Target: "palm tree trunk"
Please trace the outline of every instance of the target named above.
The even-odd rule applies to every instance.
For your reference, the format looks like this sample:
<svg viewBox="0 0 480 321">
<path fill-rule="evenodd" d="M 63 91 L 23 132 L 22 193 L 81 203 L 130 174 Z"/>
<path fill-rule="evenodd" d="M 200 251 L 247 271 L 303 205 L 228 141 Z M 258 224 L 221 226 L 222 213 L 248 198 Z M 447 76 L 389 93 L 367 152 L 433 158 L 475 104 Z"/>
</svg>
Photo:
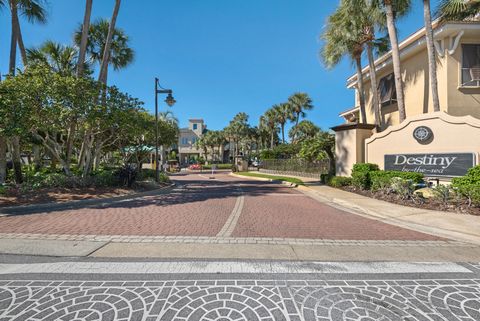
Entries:
<svg viewBox="0 0 480 321">
<path fill-rule="evenodd" d="M 106 80 L 109 62 L 110 62 L 110 53 L 113 36 L 118 15 L 121 3 L 121 0 L 116 0 L 114 9 L 112 17 L 109 25 L 109 29 L 102 59 L 101 67 L 99 77 L 99 81 L 106 84 Z"/>
<path fill-rule="evenodd" d="M 86 7 L 85 11 L 83 24 L 82 29 L 82 33 L 79 51 L 77 66 L 77 77 L 83 77 L 85 59 L 86 55 L 86 51 L 88 40 L 88 36 L 89 32 L 90 22 L 93 0 L 86 0 Z"/>
<path fill-rule="evenodd" d="M 1 135 L 0 136 L 0 185 L 5 183 L 6 179 L 7 165 L 6 152 L 7 154 L 7 142 L 5 137 Z"/>
<path fill-rule="evenodd" d="M 300 113 L 297 113 L 296 121 L 295 122 L 294 131 L 292 137 L 292 143 L 296 143 L 296 137 L 298 130 L 298 125 L 300 117 Z"/>
<path fill-rule="evenodd" d="M 357 71 L 357 87 L 359 95 L 360 110 L 361 116 L 361 123 L 367 123 L 367 119 L 365 105 L 365 97 L 364 90 L 363 77 L 362 68 L 361 57 L 362 56 L 358 55 L 355 58 L 356 65 Z"/>
<path fill-rule="evenodd" d="M 274 147 L 274 129 L 271 129 L 271 135 L 270 148 L 273 149 Z"/>
<path fill-rule="evenodd" d="M 424 19 L 426 31 L 426 37 L 428 57 L 430 86 L 431 88 L 433 107 L 434 111 L 436 112 L 440 111 L 440 106 L 438 90 L 437 70 L 436 65 L 436 58 L 434 45 L 433 38 L 433 34 L 431 17 L 430 0 L 423 0 L 424 6 Z"/>
<path fill-rule="evenodd" d="M 18 21 L 18 15 L 16 19 L 17 21 L 15 28 L 17 29 L 17 41 L 23 66 L 26 67 L 27 65 L 27 55 L 25 46 L 23 40 L 20 24 Z"/>
<path fill-rule="evenodd" d="M 376 71 L 373 53 L 373 45 L 370 40 L 367 44 L 367 53 L 369 64 L 370 74 L 371 90 L 373 106 L 374 111 L 375 115 L 375 122 L 378 128 L 381 128 L 382 124 L 381 115 L 381 107 L 379 102 L 378 83 L 377 85 Z"/>
<path fill-rule="evenodd" d="M 20 30 L 18 17 L 17 4 L 15 0 L 10 0 L 11 18 L 11 42 L 9 67 L 9 71 L 12 76 L 15 75 L 17 49 L 18 37 L 19 37 L 18 32 Z M 14 167 L 15 179 L 16 183 L 20 185 L 23 181 L 23 178 L 21 170 L 21 163 L 20 140 L 18 136 L 14 136 L 12 139 L 12 159 Z"/>
<path fill-rule="evenodd" d="M 392 58 L 395 80 L 398 110 L 399 110 L 399 121 L 402 122 L 406 119 L 406 114 L 404 96 L 403 83 L 401 71 L 400 54 L 397 33 L 396 31 L 394 14 L 392 4 L 392 0 L 384 0 L 385 7 L 386 11 L 387 25 L 389 36 L 392 48 Z"/>
<path fill-rule="evenodd" d="M 14 0 L 10 0 L 11 20 L 11 38 L 10 45 L 9 68 L 9 72 L 12 76 L 15 75 L 16 61 L 17 50 L 18 28 L 15 27 L 19 23 L 18 19 L 17 8 L 16 4 Z"/>
<path fill-rule="evenodd" d="M 285 123 L 282 123 L 281 125 L 282 139 L 282 143 L 285 144 L 285 138 L 284 131 Z"/>
</svg>

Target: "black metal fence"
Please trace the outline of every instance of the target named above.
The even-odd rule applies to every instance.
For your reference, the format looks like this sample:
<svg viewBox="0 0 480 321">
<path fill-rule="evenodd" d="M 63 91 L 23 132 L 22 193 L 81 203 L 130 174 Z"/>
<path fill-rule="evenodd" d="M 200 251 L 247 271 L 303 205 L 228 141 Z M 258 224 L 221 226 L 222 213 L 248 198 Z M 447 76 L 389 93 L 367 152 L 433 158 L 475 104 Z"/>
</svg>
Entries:
<svg viewBox="0 0 480 321">
<path fill-rule="evenodd" d="M 316 178 L 320 178 L 322 174 L 328 174 L 329 170 L 329 159 L 314 162 L 310 162 L 300 159 L 281 159 L 279 160 L 263 160 L 260 168 L 260 172 L 283 175 L 290 175 L 302 177 Z"/>
</svg>

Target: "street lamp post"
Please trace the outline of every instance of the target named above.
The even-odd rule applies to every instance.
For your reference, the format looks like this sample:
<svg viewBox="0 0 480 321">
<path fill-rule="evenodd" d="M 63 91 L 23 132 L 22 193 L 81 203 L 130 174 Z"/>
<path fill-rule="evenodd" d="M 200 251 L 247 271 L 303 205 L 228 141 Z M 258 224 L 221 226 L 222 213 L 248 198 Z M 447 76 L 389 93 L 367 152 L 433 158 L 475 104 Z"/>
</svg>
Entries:
<svg viewBox="0 0 480 321">
<path fill-rule="evenodd" d="M 158 78 L 155 78 L 155 118 L 156 122 L 155 127 L 155 177 L 157 184 L 159 181 L 159 161 L 158 163 L 159 157 L 159 135 L 158 120 L 159 122 L 158 115 L 158 94 L 167 94 L 165 101 L 169 107 L 172 107 L 176 102 L 173 96 L 173 91 L 170 89 L 166 89 L 160 86 Z"/>
</svg>

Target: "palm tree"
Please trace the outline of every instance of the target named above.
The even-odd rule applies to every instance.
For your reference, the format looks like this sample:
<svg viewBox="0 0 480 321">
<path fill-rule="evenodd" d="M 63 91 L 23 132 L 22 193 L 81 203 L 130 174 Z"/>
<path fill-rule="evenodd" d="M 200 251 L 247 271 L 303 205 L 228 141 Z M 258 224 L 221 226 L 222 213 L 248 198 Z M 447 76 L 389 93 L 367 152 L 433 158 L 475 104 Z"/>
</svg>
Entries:
<svg viewBox="0 0 480 321">
<path fill-rule="evenodd" d="M 452 21 L 460 21 L 472 19 L 476 18 L 480 13 L 480 0 L 441 0 L 440 4 L 437 11 L 437 15 L 443 20 Z"/>
<path fill-rule="evenodd" d="M 343 56 L 348 55 L 355 64 L 357 72 L 357 85 L 358 97 L 360 106 L 361 122 L 366 123 L 367 119 L 365 105 L 365 96 L 363 80 L 362 65 L 362 55 L 364 43 L 363 38 L 362 31 L 357 28 L 351 28 L 351 17 L 348 16 L 348 11 L 341 5 L 328 19 L 327 27 L 321 37 L 325 42 L 321 52 L 322 59 L 327 67 L 331 68 L 339 63 Z"/>
<path fill-rule="evenodd" d="M 260 127 L 264 128 L 268 128 L 270 135 L 270 148 L 273 149 L 274 145 L 275 134 L 278 132 L 278 122 L 276 113 L 274 109 L 270 107 L 264 114 L 260 119 Z"/>
<path fill-rule="evenodd" d="M 307 139 L 313 138 L 320 132 L 320 128 L 317 126 L 312 122 L 308 120 L 302 120 L 301 122 L 296 125 L 290 130 L 289 135 L 292 140 L 292 143 L 299 143 Z M 294 134 L 296 138 L 295 140 L 294 138 Z"/>
<path fill-rule="evenodd" d="M 159 123 L 163 122 L 178 127 L 179 122 L 178 118 L 174 115 L 172 111 L 166 111 L 164 112 L 160 112 L 158 113 L 158 117 Z M 160 147 L 160 163 L 164 165 L 165 146 L 163 143 Z"/>
<path fill-rule="evenodd" d="M 87 53 L 91 62 L 96 62 L 101 65 L 103 60 L 108 34 L 110 29 L 110 25 L 108 21 L 104 19 L 101 19 L 91 24 L 89 30 L 89 35 L 87 45 Z M 129 38 L 122 29 L 116 28 L 113 35 L 109 57 L 109 63 L 113 66 L 114 70 L 119 70 L 128 66 L 134 60 L 134 53 L 133 49 L 129 47 Z M 81 41 L 83 27 L 82 26 L 75 32 L 74 41 L 78 47 Z M 106 85 L 108 76 L 108 71 L 103 77 L 102 82 Z"/>
<path fill-rule="evenodd" d="M 40 47 L 27 49 L 27 58 L 29 62 L 29 65 L 41 64 L 47 66 L 57 73 L 63 76 L 70 76 L 75 75 L 77 70 L 78 54 L 77 49 L 71 46 L 62 45 L 52 41 L 45 41 Z M 90 68 L 86 63 L 82 70 L 86 70 L 87 74 L 91 73 Z"/>
<path fill-rule="evenodd" d="M 86 0 L 86 7 L 84 17 L 84 21 L 82 25 L 82 29 L 81 38 L 79 46 L 79 52 L 78 57 L 77 68 L 76 72 L 78 77 L 82 77 L 84 72 L 84 66 L 86 54 L 90 24 L 91 12 L 92 10 L 93 0 Z"/>
<path fill-rule="evenodd" d="M 204 155 L 205 155 L 205 160 L 207 157 L 208 147 L 207 142 L 205 136 L 206 135 L 204 135 L 199 138 L 199 139 L 195 141 L 194 146 L 198 149 L 202 150 Z"/>
<path fill-rule="evenodd" d="M 106 85 L 107 81 L 108 67 L 110 63 L 111 48 L 115 32 L 116 22 L 121 4 L 121 0 L 115 0 L 115 4 L 114 9 L 111 20 L 109 24 L 109 27 L 106 40 L 105 42 L 104 53 L 102 58 L 100 71 L 99 76 L 99 81 Z"/>
<path fill-rule="evenodd" d="M 179 121 L 172 111 L 167 111 L 163 112 L 159 112 L 158 114 L 158 117 L 159 121 L 164 121 L 169 123 L 178 125 Z"/>
<path fill-rule="evenodd" d="M 349 17 L 348 21 L 349 25 L 349 29 L 356 29 L 361 41 L 366 45 L 367 56 L 369 65 L 369 72 L 372 98 L 372 102 L 375 119 L 375 123 L 378 129 L 382 127 L 381 109 L 376 71 L 374 55 L 374 50 L 379 49 L 383 50 L 385 46 L 384 38 L 376 39 L 376 29 L 383 29 L 386 23 L 385 20 L 385 16 L 378 2 L 369 0 L 342 0 L 341 7 L 345 12 L 345 16 Z"/>
<path fill-rule="evenodd" d="M 27 65 L 27 57 L 20 25 L 19 15 L 24 16 L 30 23 L 46 23 L 46 11 L 43 6 L 46 2 L 43 0 L 8 0 L 11 16 L 11 39 L 10 46 L 9 69 L 9 73 L 13 76 L 15 74 L 17 55 L 17 44 L 18 46 L 22 57 L 23 65 Z M 15 175 L 15 181 L 19 184 L 23 182 L 23 176 L 21 170 L 21 156 L 20 137 L 15 135 L 11 139 L 13 164 Z"/>
<path fill-rule="evenodd" d="M 399 121 L 402 122 L 406 119 L 406 115 L 404 95 L 404 88 L 401 71 L 400 53 L 397 33 L 395 23 L 395 19 L 406 13 L 411 6 L 411 0 L 383 0 L 384 7 L 386 16 L 387 26 L 389 36 L 392 50 L 392 57 L 397 99 L 397 104 L 399 112 Z"/>
<path fill-rule="evenodd" d="M 291 105 L 288 103 L 283 103 L 278 105 L 274 105 L 272 108 L 274 110 L 276 117 L 277 123 L 280 125 L 282 137 L 282 143 L 285 144 L 285 125 L 289 120 L 293 120 L 294 118 Z"/>
<path fill-rule="evenodd" d="M 305 116 L 305 111 L 312 110 L 313 106 L 311 98 L 305 93 L 296 93 L 289 97 L 288 101 L 291 107 L 295 120 L 295 124 L 291 139 L 295 143 L 297 130 L 300 118 Z"/>
<path fill-rule="evenodd" d="M 8 0 L 9 5 L 11 14 L 11 34 L 10 53 L 9 72 L 13 75 L 15 74 L 17 50 L 17 44 L 20 49 L 20 53 L 22 57 L 23 64 L 27 65 L 27 57 L 22 35 L 19 16 L 23 16 L 29 23 L 39 23 L 44 24 L 47 20 L 47 15 L 45 7 L 46 1 L 42 0 Z M 3 0 L 5 4 L 7 0 Z"/>
<path fill-rule="evenodd" d="M 429 73 L 429 77 L 432 96 L 433 108 L 435 112 L 440 111 L 440 106 L 438 90 L 438 84 L 437 73 L 436 58 L 434 44 L 432 23 L 431 14 L 430 4 L 430 0 L 423 0 L 424 14 L 424 19 L 426 34 L 427 51 L 428 55 Z"/>
</svg>

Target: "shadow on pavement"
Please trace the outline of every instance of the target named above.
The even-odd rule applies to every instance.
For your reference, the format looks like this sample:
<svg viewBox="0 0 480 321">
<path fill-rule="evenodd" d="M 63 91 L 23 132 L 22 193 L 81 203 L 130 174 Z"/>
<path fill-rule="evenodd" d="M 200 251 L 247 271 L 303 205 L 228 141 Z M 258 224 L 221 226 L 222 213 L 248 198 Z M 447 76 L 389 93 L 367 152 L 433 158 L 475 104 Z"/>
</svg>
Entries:
<svg viewBox="0 0 480 321">
<path fill-rule="evenodd" d="M 280 193 L 291 194 L 291 189 L 273 182 L 268 182 L 247 180 L 224 181 L 217 178 L 211 180 L 189 179 L 187 180 L 183 179 L 177 180 L 176 177 L 186 177 L 190 175 L 186 174 L 177 174 L 171 178 L 178 185 L 174 188 L 167 191 L 160 190 L 147 195 L 138 196 L 134 198 L 128 196 L 109 200 L 89 200 L 78 202 L 59 204 L 53 204 L 48 207 L 38 206 L 34 206 L 26 208 L 15 208 L 11 209 L 7 212 L 2 212 L 7 216 L 16 216 L 34 214 L 45 214 L 64 211 L 86 209 L 86 208 L 93 209 L 123 208 L 127 209 L 154 206 L 165 207 L 179 204 L 183 204 L 224 198 L 237 197 L 242 195 L 251 197 L 260 196 L 270 193 L 282 194 Z"/>
</svg>

